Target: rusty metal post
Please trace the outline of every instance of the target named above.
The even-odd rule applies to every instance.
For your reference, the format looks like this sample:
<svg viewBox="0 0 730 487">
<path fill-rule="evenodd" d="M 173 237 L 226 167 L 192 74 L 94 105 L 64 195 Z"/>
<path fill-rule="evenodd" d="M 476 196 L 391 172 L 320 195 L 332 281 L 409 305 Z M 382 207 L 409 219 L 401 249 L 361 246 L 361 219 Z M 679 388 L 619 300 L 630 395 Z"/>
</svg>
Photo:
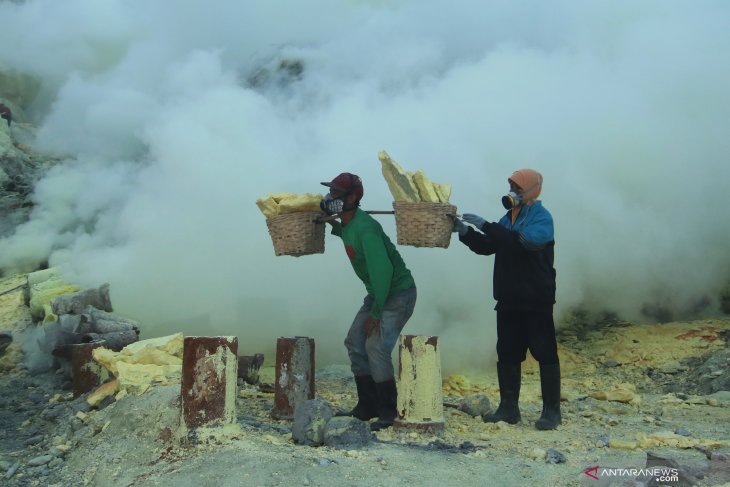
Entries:
<svg viewBox="0 0 730 487">
<path fill-rule="evenodd" d="M 110 376 L 107 370 L 93 360 L 92 351 L 96 348 L 105 346 L 106 341 L 101 340 L 84 343 L 71 345 L 71 359 L 72 381 L 73 397 L 76 398 L 87 392 L 89 392 L 108 380 Z"/>
<path fill-rule="evenodd" d="M 182 420 L 188 428 L 230 423 L 235 422 L 235 403 L 237 391 L 237 360 L 238 338 L 229 336 L 209 337 L 189 336 L 184 338 L 181 390 Z"/>
<path fill-rule="evenodd" d="M 290 338 L 280 337 L 277 341 L 275 376 L 275 385 L 274 408 L 271 416 L 277 419 L 289 419 L 293 418 L 295 408 L 298 403 L 315 397 L 315 344 L 313 338 L 303 337 L 296 337 Z"/>
<path fill-rule="evenodd" d="M 394 424 L 394 429 L 406 429 L 431 432 L 437 434 L 442 432 L 444 428 L 443 399 L 440 357 L 438 349 L 438 336 L 428 336 L 404 335 L 399 338 L 399 356 L 400 360 L 397 405 L 398 416 Z"/>
</svg>

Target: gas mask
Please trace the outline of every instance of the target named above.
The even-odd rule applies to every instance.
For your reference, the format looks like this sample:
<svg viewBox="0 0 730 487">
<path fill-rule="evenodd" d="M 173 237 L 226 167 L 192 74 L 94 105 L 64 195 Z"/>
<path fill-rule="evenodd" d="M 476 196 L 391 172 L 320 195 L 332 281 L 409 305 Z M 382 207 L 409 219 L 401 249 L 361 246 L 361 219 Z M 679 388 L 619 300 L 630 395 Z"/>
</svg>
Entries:
<svg viewBox="0 0 730 487">
<path fill-rule="evenodd" d="M 502 197 L 502 203 L 504 207 L 508 210 L 516 208 L 522 204 L 522 197 L 521 195 L 511 191 L 506 195 Z"/>
<path fill-rule="evenodd" d="M 328 215 L 335 215 L 341 213 L 344 209 L 344 199 L 347 195 L 340 196 L 338 197 L 334 197 L 327 193 L 320 203 L 320 208 Z"/>
</svg>

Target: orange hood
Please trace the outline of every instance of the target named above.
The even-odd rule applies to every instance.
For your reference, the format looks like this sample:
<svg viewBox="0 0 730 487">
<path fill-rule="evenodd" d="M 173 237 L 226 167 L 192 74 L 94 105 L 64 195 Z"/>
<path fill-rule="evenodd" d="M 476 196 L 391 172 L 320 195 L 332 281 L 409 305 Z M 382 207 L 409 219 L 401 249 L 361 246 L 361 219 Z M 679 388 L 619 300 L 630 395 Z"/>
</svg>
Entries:
<svg viewBox="0 0 730 487">
<path fill-rule="evenodd" d="M 523 205 L 530 205 L 535 202 L 541 193 L 543 178 L 539 172 L 531 169 L 521 169 L 514 172 L 508 179 L 509 182 L 513 182 L 522 188 L 522 195 Z"/>
</svg>

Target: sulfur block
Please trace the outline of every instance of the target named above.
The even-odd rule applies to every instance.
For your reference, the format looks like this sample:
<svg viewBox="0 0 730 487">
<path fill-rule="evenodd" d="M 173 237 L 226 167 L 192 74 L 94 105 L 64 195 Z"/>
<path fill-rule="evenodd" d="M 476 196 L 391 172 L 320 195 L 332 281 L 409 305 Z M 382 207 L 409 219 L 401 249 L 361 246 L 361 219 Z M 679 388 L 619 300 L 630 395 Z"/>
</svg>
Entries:
<svg viewBox="0 0 730 487">
<path fill-rule="evenodd" d="M 413 182 L 411 175 L 402 169 L 384 150 L 377 155 L 382 165 L 382 172 L 391 193 L 395 201 L 414 202 L 420 201 L 419 191 Z"/>
</svg>

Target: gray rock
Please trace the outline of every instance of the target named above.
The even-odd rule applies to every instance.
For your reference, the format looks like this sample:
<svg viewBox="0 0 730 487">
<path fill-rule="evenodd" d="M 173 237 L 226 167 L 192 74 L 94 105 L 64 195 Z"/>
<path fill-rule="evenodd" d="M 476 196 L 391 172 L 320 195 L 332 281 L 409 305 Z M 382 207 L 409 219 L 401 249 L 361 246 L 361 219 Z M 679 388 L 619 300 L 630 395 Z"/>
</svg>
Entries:
<svg viewBox="0 0 730 487">
<path fill-rule="evenodd" d="M 326 424 L 324 435 L 324 444 L 330 447 L 352 449 L 364 447 L 373 439 L 373 434 L 370 430 L 369 424 L 356 418 L 350 417 L 335 417 Z"/>
<path fill-rule="evenodd" d="M 559 451 L 551 448 L 546 451 L 545 458 L 546 463 L 554 464 L 565 463 L 566 459 L 565 455 Z"/>
<path fill-rule="evenodd" d="M 490 412 L 491 412 L 491 404 L 489 399 L 484 394 L 474 394 L 464 398 L 459 404 L 458 409 L 473 417 L 481 416 Z"/>
<path fill-rule="evenodd" d="M 680 365 L 678 362 L 673 362 L 668 364 L 667 364 L 660 369 L 660 372 L 671 375 L 677 374 L 684 371 L 688 370 L 688 367 Z"/>
<path fill-rule="evenodd" d="M 304 401 L 298 404 L 295 411 L 292 426 L 292 438 L 295 443 L 311 446 L 318 446 L 323 444 L 325 427 L 327 423 L 333 416 L 333 410 L 329 403 L 321 400 L 313 399 Z"/>
<path fill-rule="evenodd" d="M 721 390 L 707 396 L 709 398 L 715 399 L 723 403 L 729 403 L 730 405 L 730 391 L 726 390 Z"/>
<path fill-rule="evenodd" d="M 678 481 L 672 482 L 672 485 L 687 487 L 699 484 L 699 482 L 691 469 L 686 466 L 680 464 L 675 460 L 671 458 L 661 456 L 647 450 L 646 455 L 646 468 L 661 467 L 667 467 L 676 469 L 678 478 Z M 637 477 L 637 480 L 647 480 L 651 481 L 651 479 L 645 479 L 641 477 Z"/>
<path fill-rule="evenodd" d="M 83 400 L 77 400 L 71 403 L 71 409 L 75 412 L 85 412 L 83 413 L 89 412 L 91 408 L 85 398 L 81 399 Z"/>
<path fill-rule="evenodd" d="M 44 477 L 49 475 L 50 471 L 47 465 L 42 465 L 29 468 L 26 471 L 29 476 L 40 477 Z"/>
<path fill-rule="evenodd" d="M 702 395 L 708 395 L 720 391 L 730 391 L 730 369 L 728 366 L 730 359 L 730 349 L 727 348 L 714 353 L 699 367 L 694 372 L 697 385 L 697 392 Z M 722 372 L 720 375 L 716 375 L 718 370 Z"/>
<path fill-rule="evenodd" d="M 54 459 L 54 455 L 50 455 L 46 454 L 48 455 L 44 455 L 33 458 L 32 459 L 28 461 L 28 465 L 31 466 L 37 466 L 44 465 L 48 463 Z"/>
<path fill-rule="evenodd" d="M 45 435 L 36 435 L 24 441 L 23 444 L 25 446 L 31 446 L 39 443 L 43 441 L 45 437 L 43 436 Z"/>
<path fill-rule="evenodd" d="M 12 478 L 15 473 L 16 473 L 20 466 L 20 462 L 18 461 L 10 467 L 6 472 L 5 474 L 5 478 L 8 479 Z"/>
</svg>

